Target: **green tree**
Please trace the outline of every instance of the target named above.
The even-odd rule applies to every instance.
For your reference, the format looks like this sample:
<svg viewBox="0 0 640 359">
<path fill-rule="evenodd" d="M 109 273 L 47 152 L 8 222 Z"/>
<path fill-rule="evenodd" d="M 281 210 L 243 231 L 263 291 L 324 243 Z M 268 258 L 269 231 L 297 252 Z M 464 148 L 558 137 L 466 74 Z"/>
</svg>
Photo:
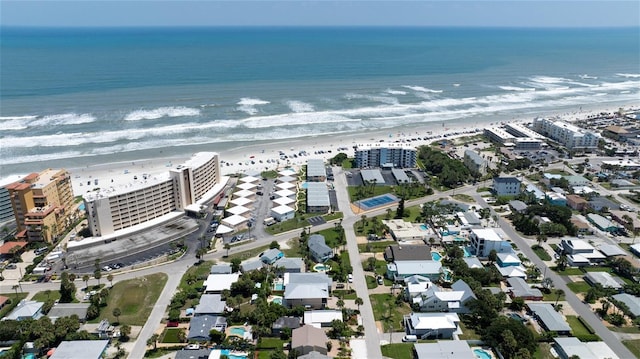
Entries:
<svg viewBox="0 0 640 359">
<path fill-rule="evenodd" d="M 225 243 L 223 248 L 226 250 L 226 254 L 225 257 L 228 257 L 229 253 L 229 251 L 231 247 L 229 243 Z"/>
<path fill-rule="evenodd" d="M 398 206 L 396 212 L 395 218 L 398 219 L 399 219 L 403 218 L 405 209 L 404 197 L 403 199 L 402 197 L 398 203 Z"/>
<path fill-rule="evenodd" d="M 114 277 L 112 274 L 108 274 L 106 278 L 108 278 L 106 279 L 110 282 L 110 286 L 113 287 L 113 282 L 112 284 Z"/>
<path fill-rule="evenodd" d="M 271 242 L 269 246 L 270 249 L 279 249 L 280 247 L 279 243 L 275 240 Z"/>
<path fill-rule="evenodd" d="M 128 325 L 125 324 L 120 326 L 120 331 L 121 337 L 120 337 L 122 341 L 128 341 L 129 337 L 129 336 L 131 333 L 131 327 Z"/>
<path fill-rule="evenodd" d="M 375 257 L 368 257 L 367 260 L 367 269 L 370 271 L 375 272 L 376 266 L 377 261 Z"/>
<path fill-rule="evenodd" d="M 85 283 L 85 287 L 88 291 L 88 282 L 90 278 L 90 276 L 86 274 L 84 274 L 82 278 L 82 279 Z"/>
<path fill-rule="evenodd" d="M 363 305 L 363 299 L 361 297 L 357 297 L 355 300 L 355 304 L 357 305 L 358 309 L 359 312 L 360 310 L 360 306 Z"/>
<path fill-rule="evenodd" d="M 121 308 L 114 308 L 112 312 L 113 316 L 116 317 L 117 322 L 119 323 L 119 317 L 122 313 L 120 309 Z"/>
<path fill-rule="evenodd" d="M 62 272 L 61 276 L 60 293 L 60 302 L 64 303 L 68 303 L 72 302 L 75 295 L 76 289 L 75 284 L 69 280 L 69 276 L 67 272 Z"/>
<path fill-rule="evenodd" d="M 98 286 L 100 286 L 100 279 L 102 275 L 102 274 L 100 269 L 96 269 L 94 272 L 94 278 L 97 279 L 98 283 Z"/>
<path fill-rule="evenodd" d="M 241 259 L 237 257 L 231 259 L 231 264 L 232 272 L 235 273 L 239 272 L 241 267 Z"/>
<path fill-rule="evenodd" d="M 496 262 L 498 257 L 497 255 L 497 251 L 494 249 L 492 249 L 489 254 L 488 257 L 488 261 L 489 259 L 490 264 L 492 264 Z"/>
<path fill-rule="evenodd" d="M 211 342 L 218 344 L 220 344 L 225 341 L 226 335 L 226 334 L 222 332 L 212 329 L 209 333 L 209 335 Z"/>
<path fill-rule="evenodd" d="M 157 348 L 157 342 L 159 338 L 159 334 L 155 333 L 148 338 L 147 343 L 146 341 L 147 346 L 153 346 L 153 347 L 154 352 Z"/>
<path fill-rule="evenodd" d="M 565 295 L 565 294 L 564 290 L 560 289 L 557 289 L 556 292 L 556 300 L 554 305 L 557 306 L 559 299 Z"/>
</svg>

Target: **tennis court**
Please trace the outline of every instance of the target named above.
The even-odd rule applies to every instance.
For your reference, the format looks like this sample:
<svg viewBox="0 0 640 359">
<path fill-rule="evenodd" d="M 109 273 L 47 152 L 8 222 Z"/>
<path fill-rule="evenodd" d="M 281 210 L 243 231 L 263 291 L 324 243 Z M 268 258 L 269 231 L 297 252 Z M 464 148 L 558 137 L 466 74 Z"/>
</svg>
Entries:
<svg viewBox="0 0 640 359">
<path fill-rule="evenodd" d="M 399 198 L 391 194 L 384 194 L 379 196 L 378 196 L 367 199 L 361 200 L 354 203 L 359 209 L 366 211 L 380 207 L 399 202 Z"/>
</svg>

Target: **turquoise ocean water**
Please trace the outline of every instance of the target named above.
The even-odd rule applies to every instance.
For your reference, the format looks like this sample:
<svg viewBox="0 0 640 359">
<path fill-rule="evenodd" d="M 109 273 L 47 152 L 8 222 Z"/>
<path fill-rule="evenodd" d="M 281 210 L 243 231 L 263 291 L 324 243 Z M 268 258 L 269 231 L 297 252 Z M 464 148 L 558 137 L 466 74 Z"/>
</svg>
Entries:
<svg viewBox="0 0 640 359">
<path fill-rule="evenodd" d="M 327 134 L 356 133 L 384 129 L 393 132 L 431 124 L 438 127 L 445 123 L 472 123 L 489 119 L 527 118 L 560 110 L 576 110 L 581 106 L 611 106 L 637 102 L 640 97 L 640 33 L 638 29 L 542 29 L 364 28 L 244 28 L 42 29 L 3 28 L 0 34 L 0 176 L 37 170 L 45 166 L 71 166 L 161 156 L 165 154 L 188 154 L 197 150 L 223 150 L 237 146 Z"/>
</svg>

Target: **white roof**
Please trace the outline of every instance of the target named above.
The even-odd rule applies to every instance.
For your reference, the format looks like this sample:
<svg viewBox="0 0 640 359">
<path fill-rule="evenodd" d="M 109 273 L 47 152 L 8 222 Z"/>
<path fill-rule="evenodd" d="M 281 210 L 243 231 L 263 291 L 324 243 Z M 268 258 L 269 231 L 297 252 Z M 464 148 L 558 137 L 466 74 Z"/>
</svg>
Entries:
<svg viewBox="0 0 640 359">
<path fill-rule="evenodd" d="M 238 281 L 240 274 L 238 273 L 233 273 L 229 274 L 210 274 L 207 279 L 202 285 L 206 288 L 205 291 L 210 292 L 218 292 L 226 289 L 230 289 L 232 284 Z"/>
<path fill-rule="evenodd" d="M 243 183 L 253 183 L 259 181 L 259 179 L 253 176 L 245 176 L 240 178 L 239 181 Z"/>
<path fill-rule="evenodd" d="M 465 293 L 462 291 L 437 291 L 439 292 L 434 292 L 434 296 L 440 300 L 443 301 L 460 301 L 464 295 Z"/>
<path fill-rule="evenodd" d="M 283 189 L 283 190 L 276 191 L 274 194 L 277 196 L 282 197 L 289 197 L 294 195 L 297 193 L 287 189 Z"/>
<path fill-rule="evenodd" d="M 287 205 L 292 203 L 296 201 L 295 200 L 288 197 L 278 197 L 273 200 L 273 202 L 279 205 Z"/>
<path fill-rule="evenodd" d="M 630 248 L 639 253 L 640 253 L 640 243 L 636 244 L 630 245 Z"/>
<path fill-rule="evenodd" d="M 247 183 L 242 183 L 236 186 L 238 187 L 238 188 L 246 190 L 250 190 L 257 187 L 257 185 L 253 183 L 245 182 Z"/>
<path fill-rule="evenodd" d="M 234 229 L 224 225 L 225 224 L 221 224 L 217 227 L 216 232 L 216 234 L 224 234 L 229 233 L 233 231 L 233 230 Z"/>
<path fill-rule="evenodd" d="M 503 277 L 518 277 L 525 278 L 526 276 L 526 272 L 525 268 L 520 265 L 518 266 L 513 266 L 501 267 L 496 263 L 494 263 L 495 266 L 499 271 Z"/>
<path fill-rule="evenodd" d="M 284 295 L 285 300 L 293 299 L 307 299 L 328 298 L 329 296 L 328 286 L 324 283 L 290 283 L 286 285 Z"/>
<path fill-rule="evenodd" d="M 457 327 L 456 323 L 460 321 L 459 316 L 455 313 L 413 313 L 409 316 L 413 327 L 417 330 L 426 330 L 449 329 L 454 329 Z"/>
<path fill-rule="evenodd" d="M 55 350 L 49 359 L 96 359 L 101 358 L 109 343 L 109 340 L 79 340 L 75 341 L 62 341 Z"/>
<path fill-rule="evenodd" d="M 289 176 L 294 176 L 296 175 L 296 171 L 292 169 L 288 168 L 289 169 L 285 169 L 277 173 L 282 177 Z"/>
<path fill-rule="evenodd" d="M 343 321 L 342 311 L 336 310 L 312 310 L 304 312 L 304 324 L 314 325 L 314 323 L 330 323 L 335 320 Z"/>
<path fill-rule="evenodd" d="M 297 179 L 296 177 L 288 176 L 282 176 L 277 178 L 277 182 L 293 182 L 297 181 Z"/>
<path fill-rule="evenodd" d="M 249 190 L 243 190 L 245 189 L 238 191 L 233 194 L 236 197 L 247 197 L 255 195 L 255 193 L 254 192 Z"/>
<path fill-rule="evenodd" d="M 231 203 L 238 206 L 244 206 L 248 204 L 252 204 L 253 202 L 254 201 L 250 199 L 245 197 L 239 197 L 230 201 L 230 203 Z"/>
<path fill-rule="evenodd" d="M 294 211 L 295 210 L 291 207 L 284 205 L 282 205 L 271 209 L 271 211 L 272 211 L 280 215 L 289 213 Z"/>
<path fill-rule="evenodd" d="M 399 261 L 395 262 L 396 269 L 399 275 L 412 274 L 432 274 L 439 273 L 441 269 L 442 265 L 439 261 L 427 260 L 415 260 L 411 261 Z"/>
<path fill-rule="evenodd" d="M 521 263 L 521 262 L 518 256 L 513 253 L 498 253 L 497 256 L 501 262 L 505 263 Z"/>
<path fill-rule="evenodd" d="M 231 216 L 223 219 L 222 222 L 223 223 L 230 225 L 232 227 L 234 227 L 244 222 L 248 221 L 248 219 L 242 216 L 238 215 L 233 215 Z"/>
<path fill-rule="evenodd" d="M 251 211 L 249 208 L 242 206 L 235 206 L 227 209 L 226 211 L 235 215 L 241 215 Z"/>
<path fill-rule="evenodd" d="M 503 241 L 503 240 L 495 230 L 496 229 L 488 228 L 485 228 L 481 229 L 471 229 L 471 232 L 475 234 L 478 238 L 482 238 L 486 241 Z"/>
<path fill-rule="evenodd" d="M 279 189 L 290 189 L 295 187 L 295 185 L 289 182 L 281 182 L 283 183 L 279 183 L 274 187 L 277 187 Z"/>
</svg>

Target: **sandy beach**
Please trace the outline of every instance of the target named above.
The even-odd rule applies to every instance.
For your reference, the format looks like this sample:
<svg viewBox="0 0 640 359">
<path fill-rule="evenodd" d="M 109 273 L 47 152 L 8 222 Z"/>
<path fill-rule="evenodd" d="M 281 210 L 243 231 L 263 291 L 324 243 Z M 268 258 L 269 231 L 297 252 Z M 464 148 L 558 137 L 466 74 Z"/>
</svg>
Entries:
<svg viewBox="0 0 640 359">
<path fill-rule="evenodd" d="M 515 122 L 524 123 L 532 121 L 535 116 L 529 118 L 504 120 L 499 121 L 488 119 L 470 126 L 469 124 L 434 123 L 428 126 L 408 129 L 386 129 L 357 134 L 332 135 L 303 138 L 291 140 L 277 140 L 273 142 L 240 147 L 220 152 L 220 165 L 222 174 L 227 175 L 236 173 L 256 175 L 265 170 L 274 170 L 290 167 L 296 168 L 305 164 L 308 159 L 317 158 L 328 160 L 341 151 L 353 156 L 353 145 L 374 142 L 402 142 L 410 146 L 416 147 L 429 144 L 438 139 L 444 138 L 448 139 L 480 133 L 485 127 L 498 126 L 506 122 Z M 134 176 L 141 178 L 145 175 L 153 177 L 167 173 L 168 169 L 187 160 L 189 156 L 177 156 L 108 163 L 67 169 L 71 172 L 75 195 L 80 195 L 97 187 L 113 182 L 120 183 L 132 180 Z M 574 112 L 548 113 L 544 117 L 554 117 L 566 121 L 573 121 L 603 112 L 614 112 L 619 109 L 595 107 L 587 109 L 583 108 Z M 281 151 L 287 158 L 281 159 Z"/>
</svg>

